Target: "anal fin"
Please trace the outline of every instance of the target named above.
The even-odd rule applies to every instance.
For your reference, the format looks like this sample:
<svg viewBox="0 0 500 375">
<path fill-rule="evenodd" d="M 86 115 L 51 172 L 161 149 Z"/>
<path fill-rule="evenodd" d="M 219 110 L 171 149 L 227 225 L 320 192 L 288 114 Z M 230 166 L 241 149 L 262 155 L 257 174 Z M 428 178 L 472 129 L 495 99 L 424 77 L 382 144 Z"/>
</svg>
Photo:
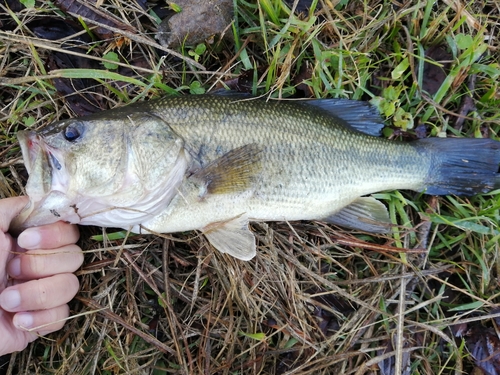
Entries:
<svg viewBox="0 0 500 375">
<path fill-rule="evenodd" d="M 236 258 L 247 261 L 253 258 L 256 254 L 256 243 L 254 234 L 250 230 L 248 224 L 249 223 L 248 219 L 244 214 L 224 222 L 217 222 L 209 225 L 202 230 L 209 241 L 217 250 L 223 253 L 226 253 Z"/>
<path fill-rule="evenodd" d="M 374 233 L 387 233 L 392 226 L 387 209 L 384 204 L 372 197 L 360 197 L 350 204 L 334 214 L 324 219 L 324 220 L 333 224 L 363 231 Z"/>
</svg>

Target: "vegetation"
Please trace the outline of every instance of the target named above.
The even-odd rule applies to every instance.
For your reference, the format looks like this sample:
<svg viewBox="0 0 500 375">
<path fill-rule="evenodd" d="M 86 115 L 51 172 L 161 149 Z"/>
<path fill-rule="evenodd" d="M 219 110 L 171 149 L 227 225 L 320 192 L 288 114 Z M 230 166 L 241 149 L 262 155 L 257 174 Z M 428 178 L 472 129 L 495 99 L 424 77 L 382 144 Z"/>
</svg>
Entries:
<svg viewBox="0 0 500 375">
<path fill-rule="evenodd" d="M 376 193 L 388 207 L 396 229 L 387 237 L 349 231 L 320 222 L 256 223 L 252 227 L 260 242 L 256 259 L 245 263 L 214 251 L 203 237 L 193 232 L 161 236 L 133 236 L 118 230 L 82 227 L 81 244 L 87 259 L 79 272 L 81 292 L 71 305 L 73 315 L 63 330 L 30 345 L 25 351 L 11 356 L 6 373 L 83 374 L 457 374 L 483 370 L 492 374 L 500 368 L 498 335 L 495 330 L 500 292 L 500 191 L 472 198 L 436 197 L 402 191 Z M 500 137 L 500 2 L 492 0 L 466 1 L 398 1 L 381 0 L 329 1 L 235 0 L 234 22 L 223 33 L 200 43 L 172 48 L 161 47 L 153 37 L 161 17 L 159 8 L 143 8 L 143 1 L 107 0 L 99 2 L 102 13 L 118 22 L 108 24 L 112 36 L 97 31 L 89 14 L 77 17 L 58 7 L 61 1 L 24 1 L 17 11 L 12 10 L 14 2 L 0 3 L 0 198 L 22 194 L 27 177 L 15 133 L 24 128 L 40 129 L 55 120 L 170 94 L 199 94 L 223 87 L 273 97 L 334 97 L 370 100 L 386 119 L 385 137 L 406 140 L 422 137 Z M 48 23 L 60 34 L 49 41 Z M 69 33 L 56 28 L 61 22 L 72 28 Z"/>
</svg>

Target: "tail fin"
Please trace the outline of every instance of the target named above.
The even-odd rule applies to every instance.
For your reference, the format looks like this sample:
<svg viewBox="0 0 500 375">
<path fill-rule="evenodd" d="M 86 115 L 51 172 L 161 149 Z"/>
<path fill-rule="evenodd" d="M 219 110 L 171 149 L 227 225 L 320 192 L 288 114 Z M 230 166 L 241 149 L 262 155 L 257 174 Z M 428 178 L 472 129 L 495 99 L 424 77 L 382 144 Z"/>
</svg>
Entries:
<svg viewBox="0 0 500 375">
<path fill-rule="evenodd" d="M 454 194 L 467 196 L 489 192 L 500 187 L 500 175 L 499 171 L 500 157 L 500 142 L 490 139 L 447 138 L 449 139 L 430 138 L 416 141 L 416 145 L 424 152 L 433 154 L 433 165 L 426 182 L 425 194 L 438 195 Z"/>
</svg>

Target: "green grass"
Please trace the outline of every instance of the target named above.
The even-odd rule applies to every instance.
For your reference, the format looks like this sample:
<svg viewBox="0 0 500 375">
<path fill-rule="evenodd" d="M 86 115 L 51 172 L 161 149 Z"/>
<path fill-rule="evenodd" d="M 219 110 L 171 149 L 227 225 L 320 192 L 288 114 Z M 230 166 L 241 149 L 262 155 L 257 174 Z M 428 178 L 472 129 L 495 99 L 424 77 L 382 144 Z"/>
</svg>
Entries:
<svg viewBox="0 0 500 375">
<path fill-rule="evenodd" d="M 471 373 L 475 365 L 470 353 L 477 341 L 471 336 L 455 337 L 460 322 L 479 335 L 494 325 L 491 315 L 499 302 L 500 191 L 471 198 L 428 196 L 399 190 L 374 195 L 386 204 L 396 227 L 388 237 L 354 233 L 320 223 L 258 223 L 252 226 L 260 242 L 257 259 L 244 263 L 210 250 L 206 239 L 193 232 L 162 237 L 134 236 L 82 227 L 81 247 L 86 251 L 86 262 L 78 274 L 83 288 L 71 305 L 73 317 L 64 330 L 31 344 L 27 350 L 12 357 L 9 373 L 108 374 L 141 372 L 159 374 L 352 374 L 379 373 L 379 365 L 396 374 L 444 374 Z M 62 48 L 59 42 L 35 39 L 24 25 L 36 16 L 71 18 L 44 1 L 16 14 L 0 7 L 0 15 L 17 27 L 11 32 L 0 31 L 0 197 L 22 194 L 26 175 L 14 133 L 25 128 L 39 129 L 57 119 L 74 116 L 66 101 L 58 95 L 53 81 L 58 78 L 95 79 L 87 92 L 96 94 L 107 109 L 168 94 L 198 94 L 229 85 L 244 74 L 251 94 L 281 97 L 349 98 L 370 101 L 379 108 L 386 121 L 385 137 L 410 140 L 424 128 L 426 136 L 453 137 L 500 137 L 500 64 L 498 30 L 499 5 L 493 1 L 458 2 L 413 1 L 403 5 L 385 0 L 371 0 L 347 2 L 314 1 L 308 15 L 296 16 L 281 0 L 234 1 L 238 8 L 227 38 L 204 46 L 183 46 L 176 57 L 161 57 L 152 34 L 156 25 L 138 21 L 143 12 L 126 6 L 118 0 L 108 0 L 102 6 L 138 31 L 135 36 L 127 34 L 122 47 L 96 39 L 85 49 L 75 53 L 92 58 L 110 69 L 78 68 L 47 69 L 46 58 Z M 446 67 L 442 82 L 432 94 L 421 89 L 429 80 L 427 64 Z M 462 126 L 455 123 L 463 100 L 469 94 L 476 108 L 467 113 Z M 439 45 L 448 53 L 446 61 L 434 61 L 425 53 Z M 427 250 L 424 254 L 403 251 L 414 248 Z M 144 333 L 140 336 L 128 329 L 129 325 Z"/>
</svg>

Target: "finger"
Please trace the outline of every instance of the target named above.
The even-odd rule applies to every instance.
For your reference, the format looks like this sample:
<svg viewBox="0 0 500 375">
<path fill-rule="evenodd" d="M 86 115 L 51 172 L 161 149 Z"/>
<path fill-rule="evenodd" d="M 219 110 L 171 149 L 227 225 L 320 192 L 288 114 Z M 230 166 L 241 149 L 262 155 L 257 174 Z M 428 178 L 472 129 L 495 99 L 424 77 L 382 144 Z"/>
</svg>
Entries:
<svg viewBox="0 0 500 375">
<path fill-rule="evenodd" d="M 15 285 L 7 288 L 0 294 L 0 307 L 7 311 L 14 312 L 18 312 L 32 310 L 44 310 L 53 308 L 65 304 L 71 300 L 79 290 L 79 283 L 77 277 L 73 274 L 67 273 L 53 276 L 37 280 L 33 280 Z"/>
<path fill-rule="evenodd" d="M 0 212 L 2 212 L 2 215 L 0 215 L 0 231 L 4 232 L 4 233 L 8 231 L 11 222 L 21 211 L 29 202 L 29 198 L 25 196 L 20 197 L 15 197 L 3 199 L 0 200 Z"/>
<path fill-rule="evenodd" d="M 7 286 L 8 281 L 7 272 L 5 266 L 9 260 L 13 257 L 12 252 L 15 241 L 10 235 L 0 231 L 0 292 Z"/>
<path fill-rule="evenodd" d="M 81 249 L 75 245 L 68 245 L 57 249 L 43 250 L 29 250 L 24 253 L 13 258 L 7 265 L 7 272 L 12 278 L 20 280 L 29 280 L 51 276 L 56 274 L 71 273 L 76 271 L 81 265 L 84 259 Z"/>
<path fill-rule="evenodd" d="M 21 312 L 14 315 L 13 319 L 13 323 L 16 328 L 30 332 L 34 338 L 29 340 L 32 341 L 38 337 L 54 332 L 62 328 L 66 321 L 65 319 L 69 316 L 69 308 L 67 304 L 50 309 L 28 312 Z"/>
<path fill-rule="evenodd" d="M 18 240 L 19 246 L 26 249 L 54 249 L 68 244 L 77 243 L 79 236 L 78 226 L 69 224 L 60 221 L 55 223 L 37 227 L 28 228 L 19 235 Z"/>
</svg>

